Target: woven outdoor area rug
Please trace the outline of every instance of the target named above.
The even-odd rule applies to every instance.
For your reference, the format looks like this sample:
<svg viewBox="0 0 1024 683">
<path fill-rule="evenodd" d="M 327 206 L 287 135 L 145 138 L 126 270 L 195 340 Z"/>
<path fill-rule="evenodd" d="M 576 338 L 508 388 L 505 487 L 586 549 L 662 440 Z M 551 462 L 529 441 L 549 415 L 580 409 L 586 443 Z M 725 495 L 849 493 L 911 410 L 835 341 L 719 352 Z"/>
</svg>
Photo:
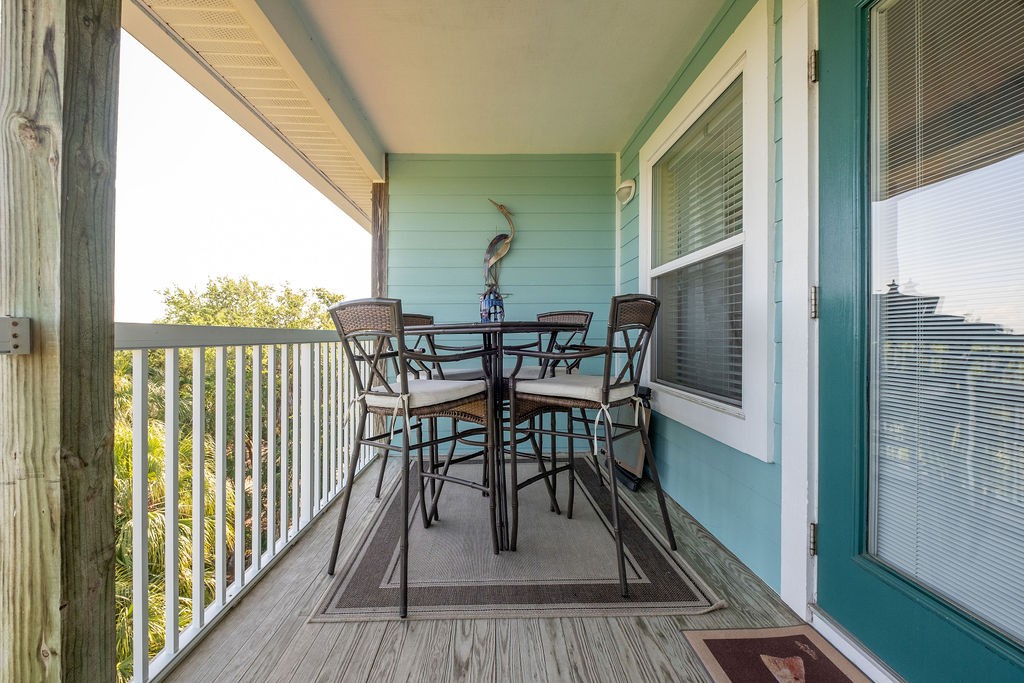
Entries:
<svg viewBox="0 0 1024 683">
<path fill-rule="evenodd" d="M 542 481 L 520 491 L 520 526 L 517 550 L 493 554 L 489 522 L 489 499 L 468 487 L 445 484 L 439 507 L 440 519 L 424 530 L 418 510 L 418 488 L 410 476 L 410 500 L 409 619 L 575 616 L 688 615 L 704 613 L 725 606 L 679 556 L 671 552 L 627 504 L 622 506 L 630 597 L 624 600 L 619 594 L 614 541 L 610 531 L 610 490 L 600 487 L 594 469 L 580 463 L 573 520 L 550 512 L 550 502 Z M 401 518 L 399 490 L 397 483 L 381 506 L 348 565 L 341 569 L 310 621 L 325 622 L 398 619 L 398 547 Z M 480 465 L 464 465 L 452 473 L 465 478 L 480 477 Z M 564 506 L 568 477 L 560 476 L 559 502 Z M 535 463 L 520 466 L 523 475 L 535 472 Z"/>
<path fill-rule="evenodd" d="M 690 631 L 683 632 L 714 681 L 718 683 L 793 683 L 807 681 L 826 683 L 870 683 L 869 679 L 809 625 L 775 628 Z"/>
</svg>

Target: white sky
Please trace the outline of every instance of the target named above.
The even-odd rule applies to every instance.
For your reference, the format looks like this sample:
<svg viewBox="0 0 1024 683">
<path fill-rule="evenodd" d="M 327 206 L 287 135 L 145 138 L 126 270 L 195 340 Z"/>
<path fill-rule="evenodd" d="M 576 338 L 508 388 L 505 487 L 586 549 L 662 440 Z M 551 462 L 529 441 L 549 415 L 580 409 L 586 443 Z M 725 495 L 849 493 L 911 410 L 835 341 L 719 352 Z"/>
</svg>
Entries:
<svg viewBox="0 0 1024 683">
<path fill-rule="evenodd" d="M 155 291 L 175 284 L 190 289 L 201 287 L 211 276 L 246 276 L 265 284 L 329 288 L 351 299 L 369 295 L 370 239 L 368 233 L 130 36 L 122 32 L 117 165 L 115 320 L 122 322 L 151 322 L 162 314 L 161 298 Z"/>
</svg>

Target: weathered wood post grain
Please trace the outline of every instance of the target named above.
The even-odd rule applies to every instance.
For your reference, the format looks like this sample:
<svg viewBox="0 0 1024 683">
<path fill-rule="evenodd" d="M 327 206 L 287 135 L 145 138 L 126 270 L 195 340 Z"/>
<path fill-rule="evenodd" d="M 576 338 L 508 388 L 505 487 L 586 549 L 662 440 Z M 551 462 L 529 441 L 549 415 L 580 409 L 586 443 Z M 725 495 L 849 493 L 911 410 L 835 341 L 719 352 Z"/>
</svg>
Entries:
<svg viewBox="0 0 1024 683">
<path fill-rule="evenodd" d="M 32 318 L 32 354 L 0 357 L 0 635 L 0 681 L 113 681 L 117 656 L 114 649 L 112 399 L 114 166 L 120 10 L 120 0 L 2 0 L 0 52 L 0 313 Z"/>
<path fill-rule="evenodd" d="M 389 198 L 387 156 L 385 158 L 385 179 L 383 183 L 373 183 L 372 188 L 371 248 L 372 255 L 371 272 L 371 294 L 375 297 L 388 297 L 388 253 L 389 231 Z"/>
</svg>

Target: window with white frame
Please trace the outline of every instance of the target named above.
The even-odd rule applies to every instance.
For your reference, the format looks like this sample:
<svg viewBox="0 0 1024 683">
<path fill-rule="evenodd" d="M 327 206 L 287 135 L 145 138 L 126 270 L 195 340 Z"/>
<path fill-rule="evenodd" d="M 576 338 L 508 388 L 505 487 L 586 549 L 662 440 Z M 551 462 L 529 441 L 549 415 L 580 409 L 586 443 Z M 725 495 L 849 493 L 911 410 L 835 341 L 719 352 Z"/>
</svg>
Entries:
<svg viewBox="0 0 1024 683">
<path fill-rule="evenodd" d="M 762 460 L 771 460 L 769 424 L 770 340 L 768 322 L 774 302 L 769 285 L 769 177 L 770 139 L 767 2 L 757 4 L 664 120 L 641 151 L 641 288 L 658 296 L 662 303 L 649 371 L 656 410 L 715 439 Z"/>
<path fill-rule="evenodd" d="M 652 291 L 663 302 L 657 330 L 657 351 L 652 360 L 654 375 L 659 382 L 733 406 L 742 406 L 742 373 L 743 223 L 742 170 L 743 166 L 742 79 L 740 75 L 654 165 L 652 183 Z"/>
</svg>

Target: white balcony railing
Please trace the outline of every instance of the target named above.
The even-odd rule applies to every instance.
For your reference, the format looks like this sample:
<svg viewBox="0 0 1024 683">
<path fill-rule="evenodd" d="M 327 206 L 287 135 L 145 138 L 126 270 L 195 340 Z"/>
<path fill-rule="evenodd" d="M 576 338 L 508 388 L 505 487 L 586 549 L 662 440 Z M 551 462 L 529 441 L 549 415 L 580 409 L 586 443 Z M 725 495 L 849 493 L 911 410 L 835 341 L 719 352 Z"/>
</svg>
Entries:
<svg viewBox="0 0 1024 683">
<path fill-rule="evenodd" d="M 130 537 L 132 584 L 132 679 L 141 683 L 156 678 L 254 583 L 343 487 L 355 429 L 348 417 L 353 391 L 335 332 L 164 325 L 116 324 L 115 335 L 117 352 L 131 352 L 131 530 L 119 530 L 124 553 Z M 164 529 L 163 548 L 156 547 L 150 526 Z M 191 590 L 182 590 L 181 579 L 191 582 Z M 364 452 L 358 469 L 369 459 Z"/>
</svg>

